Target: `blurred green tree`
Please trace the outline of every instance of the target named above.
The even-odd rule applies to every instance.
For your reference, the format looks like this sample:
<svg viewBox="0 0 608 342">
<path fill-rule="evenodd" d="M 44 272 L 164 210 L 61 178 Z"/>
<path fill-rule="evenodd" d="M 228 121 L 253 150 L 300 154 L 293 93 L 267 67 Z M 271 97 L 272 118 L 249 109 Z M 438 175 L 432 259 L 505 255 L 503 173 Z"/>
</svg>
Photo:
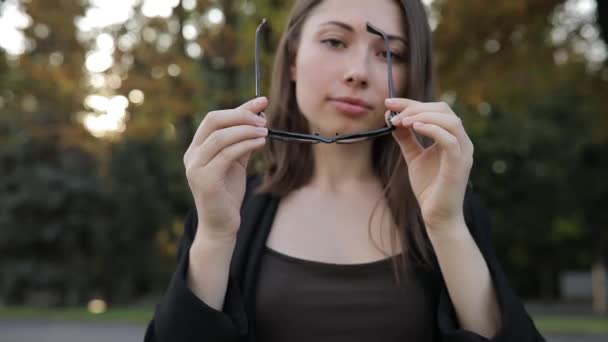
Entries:
<svg viewBox="0 0 608 342">
<path fill-rule="evenodd" d="M 11 270 L 0 274 L 0 294 L 11 301 L 27 300 L 30 292 L 46 287 L 56 289 L 58 304 L 84 300 L 94 292 L 118 302 L 164 287 L 185 211 L 192 205 L 180 160 L 205 112 L 237 106 L 254 95 L 253 46 L 254 30 L 264 16 L 272 24 L 263 52 L 264 90 L 267 94 L 273 51 L 283 28 L 291 1 L 264 0 L 180 1 L 167 17 L 145 14 L 144 2 L 136 2 L 131 16 L 126 21 L 83 31 L 78 24 L 97 3 L 62 0 L 58 3 L 35 0 L 21 2 L 32 23 L 24 31 L 29 49 L 20 56 L 7 56 L 0 48 L 0 209 L 2 269 Z M 429 6 L 442 96 L 463 119 L 476 148 L 472 182 L 491 209 L 498 252 L 521 295 L 555 298 L 560 271 L 587 267 L 605 261 L 607 240 L 605 210 L 608 190 L 603 179 L 608 132 L 607 64 L 587 52 L 597 48 L 588 41 L 599 34 L 593 20 L 605 23 L 605 18 L 570 17 L 571 0 L 500 1 L 489 4 L 476 0 L 436 0 Z M 126 130 L 95 139 L 83 125 L 83 117 L 96 111 L 85 100 L 91 94 L 128 97 Z M 105 70 L 94 72 L 85 67 L 88 53 L 97 47 L 100 33 L 111 39 L 113 64 Z M 23 259 L 23 250 L 37 251 Z M 600 13 L 605 6 L 597 2 Z"/>
<path fill-rule="evenodd" d="M 434 33 L 443 98 L 457 107 L 476 146 L 476 157 L 471 179 L 492 209 L 498 251 L 513 276 L 515 286 L 525 295 L 541 294 L 546 300 L 558 296 L 558 276 L 562 270 L 588 268 L 595 262 L 605 262 L 607 241 L 605 232 L 608 221 L 602 214 L 608 200 L 608 194 L 600 173 L 605 171 L 598 162 L 593 167 L 587 156 L 604 150 L 608 136 L 607 108 L 608 74 L 605 62 L 593 63 L 577 45 L 592 48 L 583 41 L 593 29 L 594 19 L 585 20 L 565 1 L 550 0 L 497 2 L 490 7 L 480 1 L 467 0 L 458 2 L 435 1 L 433 9 L 441 19 Z"/>
</svg>

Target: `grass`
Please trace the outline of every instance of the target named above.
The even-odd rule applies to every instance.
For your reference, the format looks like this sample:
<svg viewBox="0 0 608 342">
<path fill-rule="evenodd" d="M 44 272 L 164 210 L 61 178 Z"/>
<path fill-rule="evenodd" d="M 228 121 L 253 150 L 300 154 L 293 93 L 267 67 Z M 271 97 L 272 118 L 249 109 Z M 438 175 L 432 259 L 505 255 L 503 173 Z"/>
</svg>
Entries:
<svg viewBox="0 0 608 342">
<path fill-rule="evenodd" d="M 551 315 L 539 316 L 533 317 L 535 323 L 537 327 L 542 333 L 559 334 L 608 334 L 608 316 L 574 317 Z"/>
<path fill-rule="evenodd" d="M 97 322 L 120 323 L 140 324 L 144 325 L 150 320 L 153 314 L 153 310 L 145 308 L 111 308 L 100 314 L 92 314 L 85 308 L 46 308 L 24 307 L 0 307 L 0 320 L 43 320 Z M 544 334 L 608 334 L 608 316 L 574 317 L 551 315 L 538 315 L 533 318 L 538 329 Z"/>
<path fill-rule="evenodd" d="M 90 313 L 85 307 L 55 308 L 19 307 L 0 307 L 0 320 L 41 320 L 64 321 L 83 321 L 145 324 L 152 318 L 153 310 L 144 308 L 139 309 L 127 308 L 110 308 L 103 313 L 97 314 Z"/>
</svg>

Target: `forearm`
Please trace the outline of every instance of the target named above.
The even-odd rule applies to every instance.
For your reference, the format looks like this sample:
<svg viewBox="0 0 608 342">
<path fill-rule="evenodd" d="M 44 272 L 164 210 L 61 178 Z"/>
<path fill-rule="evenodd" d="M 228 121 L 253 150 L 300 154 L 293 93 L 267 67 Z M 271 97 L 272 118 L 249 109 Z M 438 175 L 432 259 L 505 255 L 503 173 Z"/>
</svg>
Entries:
<svg viewBox="0 0 608 342">
<path fill-rule="evenodd" d="M 462 328 L 479 334 L 488 338 L 494 336 L 500 328 L 500 312 L 494 287 L 487 265 L 479 249 L 464 222 L 464 221 L 453 224 L 446 229 L 435 227 L 430 228 L 429 237 L 436 253 L 441 271 L 451 300 L 454 306 L 459 321 Z"/>
<path fill-rule="evenodd" d="M 199 226 L 197 236 L 190 249 L 190 253 L 187 277 L 188 285 L 192 292 L 204 302 L 211 307 L 219 311 L 222 310 L 227 288 L 231 260 L 235 245 L 235 240 L 230 240 L 216 241 L 203 236 L 201 228 Z"/>
</svg>

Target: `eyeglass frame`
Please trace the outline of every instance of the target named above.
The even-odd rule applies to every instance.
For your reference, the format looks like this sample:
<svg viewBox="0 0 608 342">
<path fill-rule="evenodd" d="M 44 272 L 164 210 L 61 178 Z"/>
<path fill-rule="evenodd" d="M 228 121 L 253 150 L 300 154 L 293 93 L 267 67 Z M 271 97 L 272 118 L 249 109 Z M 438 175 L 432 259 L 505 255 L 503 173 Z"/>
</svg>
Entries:
<svg viewBox="0 0 608 342">
<path fill-rule="evenodd" d="M 290 132 L 268 128 L 268 137 L 274 139 L 289 142 L 309 143 L 313 144 L 320 143 L 332 143 L 345 144 L 354 142 L 343 142 L 347 140 L 364 138 L 364 140 L 356 140 L 358 142 L 390 134 L 395 128 L 390 119 L 398 114 L 392 110 L 389 116 L 388 125 L 382 128 L 364 132 L 338 135 L 331 137 L 323 136 L 317 133 L 310 134 Z M 384 32 L 367 21 L 366 25 L 367 31 L 373 34 L 381 36 L 383 38 L 386 49 L 387 69 L 388 77 L 389 97 L 394 98 L 396 93 L 392 74 L 392 62 L 388 35 Z M 261 30 L 268 21 L 264 17 L 261 23 L 257 28 L 255 35 L 255 97 L 261 97 L 261 87 L 259 48 L 259 38 Z"/>
</svg>

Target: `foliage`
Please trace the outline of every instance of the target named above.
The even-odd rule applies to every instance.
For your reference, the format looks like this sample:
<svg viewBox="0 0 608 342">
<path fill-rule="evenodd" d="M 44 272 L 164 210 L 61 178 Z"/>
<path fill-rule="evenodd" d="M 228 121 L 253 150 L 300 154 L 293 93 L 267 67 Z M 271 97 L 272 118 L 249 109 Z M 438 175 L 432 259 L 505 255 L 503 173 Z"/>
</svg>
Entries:
<svg viewBox="0 0 608 342">
<path fill-rule="evenodd" d="M 0 277 L 0 293 L 9 302 L 20 302 L 25 300 L 28 293 L 52 289 L 54 296 L 51 300 L 56 303 L 74 301 L 92 285 L 97 272 L 90 262 L 102 258 L 104 246 L 109 244 L 106 219 L 103 210 L 106 205 L 106 200 L 101 192 L 102 186 L 96 174 L 97 163 L 93 156 L 75 146 L 60 146 L 49 139 L 37 139 L 27 135 L 22 135 L 3 145 L 0 151 L 1 168 L 0 197 L 0 253 L 3 257 L 0 263 L 3 271 Z"/>
<path fill-rule="evenodd" d="M 264 93 L 268 92 L 272 55 L 292 2 L 272 0 L 198 0 L 195 7 L 177 6 L 168 18 L 146 17 L 139 1 L 127 21 L 83 33 L 73 24 L 90 9 L 87 1 L 28 1 L 21 2 L 33 23 L 23 31 L 31 47 L 22 56 L 8 56 L 0 49 L 0 258 L 0 298 L 7 303 L 35 302 L 42 296 L 51 304 L 81 303 L 96 295 L 120 303 L 163 289 L 173 266 L 177 239 L 181 234 L 183 216 L 192 204 L 180 159 L 207 111 L 233 107 L 254 96 L 253 49 L 254 30 L 264 16 L 272 24 L 263 53 Z M 517 291 L 524 296 L 557 296 L 557 277 L 563 269 L 588 268 L 592 262 L 606 258 L 608 182 L 604 181 L 608 148 L 608 68 L 603 64 L 592 68 L 574 42 L 584 36 L 584 24 L 570 32 L 561 43 L 550 42 L 556 13 L 562 9 L 565 1 L 553 0 L 487 2 L 475 0 L 450 1 L 435 0 L 429 12 L 437 21 L 434 40 L 442 97 L 462 118 L 475 146 L 475 163 L 471 176 L 473 185 L 491 210 L 497 251 Z M 146 94 L 143 103 L 129 102 L 126 131 L 107 138 L 94 138 L 82 125 L 82 115 L 92 110 L 82 103 L 89 94 L 128 96 L 135 89 Z M 98 33 L 108 33 L 115 43 L 113 67 L 97 74 L 106 82 L 104 87 L 93 86 L 84 64 Z M 220 8 L 225 17 L 222 24 L 210 25 L 206 19 L 211 8 Z M 182 34 L 195 26 L 197 35 Z M 188 53 L 200 46 L 200 55 Z"/>
<path fill-rule="evenodd" d="M 608 238 L 605 233 L 608 222 L 602 214 L 608 200 L 608 193 L 600 174 L 606 170 L 601 163 L 600 151 L 605 151 L 608 138 L 607 106 L 605 94 L 608 88 L 606 67 L 590 71 L 585 59 L 567 44 L 580 38 L 582 29 L 573 31 L 567 40 L 559 44 L 550 43 L 555 13 L 563 8 L 563 1 L 551 0 L 498 2 L 489 8 L 481 1 L 466 0 L 461 2 L 436 1 L 433 5 L 442 18 L 434 33 L 438 66 L 444 99 L 454 104 L 475 144 L 475 163 L 471 177 L 476 190 L 485 198 L 492 214 L 495 240 L 499 255 L 505 264 L 519 293 L 530 296 L 539 294 L 548 299 L 559 295 L 557 286 L 559 271 L 566 269 L 578 269 L 606 257 Z M 568 55 L 567 61 L 558 63 L 555 56 L 559 53 Z M 591 154 L 595 157 L 594 162 L 585 157 Z M 470 22 L 475 22 L 475 28 L 471 29 Z"/>
</svg>

